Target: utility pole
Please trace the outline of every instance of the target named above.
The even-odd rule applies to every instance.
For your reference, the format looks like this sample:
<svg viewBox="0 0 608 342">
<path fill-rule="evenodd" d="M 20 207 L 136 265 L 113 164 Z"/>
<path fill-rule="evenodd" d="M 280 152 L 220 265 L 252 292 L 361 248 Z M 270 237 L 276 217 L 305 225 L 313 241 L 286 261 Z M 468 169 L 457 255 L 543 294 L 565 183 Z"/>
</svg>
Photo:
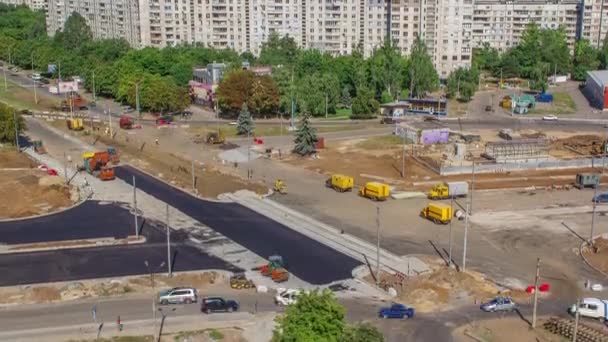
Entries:
<svg viewBox="0 0 608 342">
<path fill-rule="evenodd" d="M 136 107 L 138 118 L 139 118 L 141 114 L 140 112 L 140 108 L 139 91 L 139 82 L 138 82 L 135 84 L 136 88 Z"/>
<path fill-rule="evenodd" d="M 376 285 L 378 285 L 380 281 L 380 209 L 377 205 L 376 208 L 376 215 L 377 235 L 377 251 L 376 270 Z"/>
<path fill-rule="evenodd" d="M 171 277 L 172 275 L 171 251 L 170 244 L 170 238 L 169 217 L 169 207 L 167 203 L 166 205 L 166 225 L 167 245 L 167 251 L 168 271 L 168 276 Z"/>
<path fill-rule="evenodd" d="M 467 244 L 468 227 L 469 217 L 470 203 L 468 200 L 467 203 L 465 215 L 465 228 L 464 233 L 463 250 L 462 271 L 465 272 L 466 270 L 466 264 Z"/>
<path fill-rule="evenodd" d="M 452 196 L 450 196 L 450 207 L 452 211 L 452 217 L 450 218 L 449 237 L 449 249 L 448 247 L 449 253 L 448 251 L 449 256 L 448 267 L 450 267 L 451 269 L 452 263 L 452 230 L 453 212 L 453 207 L 454 197 Z"/>
<path fill-rule="evenodd" d="M 139 238 L 139 229 L 138 224 L 137 209 L 136 190 L 136 184 L 135 177 L 134 175 L 132 179 L 133 185 L 133 207 L 134 221 L 134 225 L 136 238 Z"/>
<path fill-rule="evenodd" d="M 195 178 L 194 161 L 194 159 L 193 158 L 191 162 L 191 166 L 192 184 L 192 188 L 194 193 L 198 192 L 197 191 L 195 181 L 196 181 Z"/>
<path fill-rule="evenodd" d="M 291 83 L 290 87 L 292 99 L 291 104 L 291 129 L 293 130 L 295 126 L 294 118 L 295 116 L 295 103 L 293 91 L 294 74 L 293 67 L 292 68 Z"/>
<path fill-rule="evenodd" d="M 405 154 L 406 150 L 405 141 L 405 134 L 402 129 L 401 133 L 403 133 L 403 141 L 402 160 L 402 167 L 401 174 L 402 178 L 405 178 Z M 395 128 L 397 128 L 397 124 L 395 124 Z"/>
<path fill-rule="evenodd" d="M 17 152 L 20 152 L 19 135 L 18 127 L 18 123 L 15 109 L 13 109 L 13 115 L 15 134 L 15 141 Z"/>
<path fill-rule="evenodd" d="M 577 338 L 577 334 L 579 321 L 579 315 L 580 299 L 577 299 L 575 315 L 575 322 L 573 334 L 572 338 L 572 342 L 576 342 Z"/>
<path fill-rule="evenodd" d="M 96 98 L 95 83 L 95 72 L 93 69 L 92 76 L 92 84 L 93 96 L 93 100 L 94 104 L 96 102 Z"/>
<path fill-rule="evenodd" d="M 533 313 L 532 324 L 532 328 L 535 329 L 536 325 L 537 312 L 538 292 L 538 287 L 540 272 L 540 265 L 541 259 L 537 258 L 536 272 L 535 283 L 533 301 Z"/>
<path fill-rule="evenodd" d="M 109 108 L 109 107 L 107 108 L 109 124 L 109 129 L 110 137 L 113 137 L 112 125 L 111 116 L 111 112 Z"/>
<path fill-rule="evenodd" d="M 63 152 L 64 160 L 63 164 L 64 168 L 64 174 L 66 186 L 68 184 L 69 178 L 67 170 L 67 161 L 66 152 Z"/>
<path fill-rule="evenodd" d="M 594 189 L 593 206 L 591 224 L 591 229 L 589 243 L 589 244 L 592 248 L 594 244 L 593 242 L 595 227 L 596 208 L 597 204 L 596 199 L 597 193 L 597 189 L 599 186 L 599 181 L 598 179 L 598 184 L 595 185 Z"/>
<path fill-rule="evenodd" d="M 32 69 L 31 67 L 32 72 L 32 76 L 34 92 L 34 96 L 35 104 L 38 104 L 37 94 L 36 87 L 36 80 L 35 80 L 33 75 L 34 73 L 34 60 L 33 53 L 32 53 L 31 57 L 31 61 Z"/>
<path fill-rule="evenodd" d="M 325 97 L 325 117 L 327 120 L 328 116 L 328 96 L 326 92 Z"/>
<path fill-rule="evenodd" d="M 469 212 L 468 214 L 472 215 L 473 203 L 473 198 L 475 179 L 475 160 L 473 160 L 472 165 L 472 178 L 470 196 L 470 205 Z"/>
<path fill-rule="evenodd" d="M 8 91 L 7 78 L 6 73 L 7 65 L 6 63 L 3 67 L 4 81 L 5 92 L 6 91 Z"/>
</svg>

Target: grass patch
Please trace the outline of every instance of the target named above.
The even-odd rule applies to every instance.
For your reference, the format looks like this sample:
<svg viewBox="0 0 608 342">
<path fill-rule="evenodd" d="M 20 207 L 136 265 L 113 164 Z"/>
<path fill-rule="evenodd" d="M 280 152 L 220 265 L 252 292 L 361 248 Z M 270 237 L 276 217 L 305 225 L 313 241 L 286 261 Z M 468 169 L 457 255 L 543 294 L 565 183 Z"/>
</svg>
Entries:
<svg viewBox="0 0 608 342">
<path fill-rule="evenodd" d="M 218 341 L 223 339 L 224 337 L 224 335 L 219 331 L 215 329 L 211 329 L 209 332 L 209 335 L 211 339 Z"/>
<path fill-rule="evenodd" d="M 43 95 L 43 92 L 47 92 L 47 90 L 43 88 L 37 88 L 39 104 L 34 104 L 34 95 L 32 90 L 24 88 L 17 84 L 11 81 L 7 81 L 8 88 L 5 90 L 4 84 L 4 80 L 0 80 L 0 101 L 20 110 L 22 109 L 37 110 L 46 110 L 58 104 Z"/>
<path fill-rule="evenodd" d="M 543 115 L 552 114 L 557 115 L 574 114 L 577 108 L 576 104 L 572 98 L 568 93 L 564 92 L 553 92 L 553 102 L 549 103 L 536 103 L 536 107 L 531 109 L 528 114 L 535 115 Z"/>
<path fill-rule="evenodd" d="M 174 341 L 179 342 L 192 337 L 195 337 L 206 334 L 213 340 L 220 341 L 225 338 L 223 333 L 216 329 L 204 329 L 202 330 L 188 331 L 184 331 L 177 333 L 174 337 Z"/>
<path fill-rule="evenodd" d="M 283 126 L 279 125 L 257 125 L 254 130 L 254 135 L 258 137 L 288 135 L 293 135 L 293 132 L 288 131 L 289 123 L 285 122 Z M 346 125 L 341 125 L 317 127 L 315 128 L 318 133 L 323 133 L 363 129 L 372 127 L 375 125 L 362 125 L 348 124 Z M 207 133 L 217 131 L 217 125 L 209 124 L 211 125 L 191 127 L 187 129 L 188 134 L 199 135 L 206 137 Z M 218 126 L 227 138 L 233 138 L 237 137 L 241 138 L 247 136 L 241 136 L 237 135 L 236 125 L 222 124 Z"/>
<path fill-rule="evenodd" d="M 394 135 L 387 135 L 383 136 L 372 137 L 367 139 L 356 144 L 356 147 L 367 150 L 377 150 L 389 148 L 394 148 L 399 147 L 403 145 L 404 139 L 398 136 Z M 409 139 L 405 139 L 405 143 L 408 144 L 410 143 Z"/>
<path fill-rule="evenodd" d="M 328 118 L 328 120 L 348 120 L 352 114 L 352 109 L 350 108 L 341 108 L 337 109 L 335 114 L 330 114 Z"/>
</svg>

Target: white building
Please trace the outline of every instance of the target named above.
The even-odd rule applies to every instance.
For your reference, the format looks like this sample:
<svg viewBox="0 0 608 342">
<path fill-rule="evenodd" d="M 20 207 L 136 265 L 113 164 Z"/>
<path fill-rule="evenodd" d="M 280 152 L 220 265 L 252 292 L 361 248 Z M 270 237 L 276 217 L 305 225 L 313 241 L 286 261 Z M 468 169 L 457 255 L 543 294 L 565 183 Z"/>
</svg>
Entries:
<svg viewBox="0 0 608 342">
<path fill-rule="evenodd" d="M 580 36 L 583 38 L 589 39 L 593 46 L 598 47 L 602 46 L 608 32 L 608 1 L 600 0 L 583 0 L 580 4 L 581 11 L 580 12 Z"/>
<path fill-rule="evenodd" d="M 0 3 L 4 3 L 6 4 L 18 6 L 20 5 L 24 5 L 28 7 L 33 10 L 37 10 L 46 11 L 47 7 L 47 1 L 45 0 L 2 0 Z"/>
</svg>

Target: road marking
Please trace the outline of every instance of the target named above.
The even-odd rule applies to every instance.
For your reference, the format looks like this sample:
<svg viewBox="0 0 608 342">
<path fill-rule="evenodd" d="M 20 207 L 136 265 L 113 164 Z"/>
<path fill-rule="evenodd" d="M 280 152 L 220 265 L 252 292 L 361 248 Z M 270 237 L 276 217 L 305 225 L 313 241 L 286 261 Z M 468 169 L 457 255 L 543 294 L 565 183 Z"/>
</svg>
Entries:
<svg viewBox="0 0 608 342">
<path fill-rule="evenodd" d="M 204 242 L 200 240 L 193 237 L 190 237 L 189 240 L 196 243 L 200 244 Z"/>
</svg>

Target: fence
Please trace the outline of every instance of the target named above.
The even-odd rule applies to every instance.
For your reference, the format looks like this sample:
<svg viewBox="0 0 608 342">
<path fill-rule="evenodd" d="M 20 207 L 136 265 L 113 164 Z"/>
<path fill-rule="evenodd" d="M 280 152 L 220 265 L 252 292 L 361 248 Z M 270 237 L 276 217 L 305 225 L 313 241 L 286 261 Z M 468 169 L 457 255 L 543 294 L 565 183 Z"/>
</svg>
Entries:
<svg viewBox="0 0 608 342">
<path fill-rule="evenodd" d="M 475 164 L 475 173 L 502 173 L 516 171 L 545 170 L 552 169 L 567 169 L 590 168 L 608 166 L 608 158 L 596 157 L 589 157 L 580 159 L 564 160 L 535 160 L 523 162 L 514 162 L 483 164 Z M 473 165 L 465 165 L 461 166 L 441 166 L 438 173 L 443 176 L 450 175 L 469 174 L 473 172 Z"/>
</svg>

